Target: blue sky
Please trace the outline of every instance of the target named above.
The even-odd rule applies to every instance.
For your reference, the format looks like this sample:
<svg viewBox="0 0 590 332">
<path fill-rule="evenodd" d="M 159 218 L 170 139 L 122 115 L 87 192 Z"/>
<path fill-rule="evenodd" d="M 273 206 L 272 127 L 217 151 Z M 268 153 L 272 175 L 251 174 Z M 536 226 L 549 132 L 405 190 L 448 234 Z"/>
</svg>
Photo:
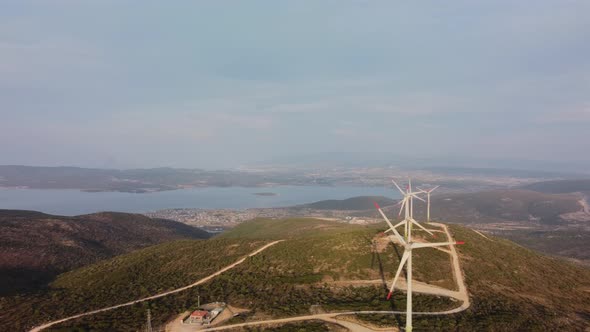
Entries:
<svg viewBox="0 0 590 332">
<path fill-rule="evenodd" d="M 330 152 L 374 152 L 398 156 L 483 158 L 590 162 L 590 10 L 589 1 L 422 1 L 418 2 L 384 1 L 68 1 L 4 1 L 0 2 L 0 164 L 69 165 L 100 167 L 231 167 L 274 158 Z"/>
</svg>

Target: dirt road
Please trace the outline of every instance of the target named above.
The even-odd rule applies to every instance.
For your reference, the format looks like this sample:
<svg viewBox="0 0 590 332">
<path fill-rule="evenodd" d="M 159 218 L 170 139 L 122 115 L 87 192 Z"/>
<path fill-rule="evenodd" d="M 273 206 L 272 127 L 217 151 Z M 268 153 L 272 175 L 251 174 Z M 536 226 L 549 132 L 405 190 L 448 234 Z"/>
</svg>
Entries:
<svg viewBox="0 0 590 332">
<path fill-rule="evenodd" d="M 583 208 L 583 212 L 587 214 L 590 214 L 590 207 L 588 203 L 588 196 L 583 196 L 582 199 L 579 200 L 579 202 L 582 206 Z"/>
<path fill-rule="evenodd" d="M 121 304 L 103 308 L 87 312 L 72 316 L 46 323 L 42 325 L 33 328 L 29 332 L 38 332 L 51 326 L 71 320 L 90 315 L 128 306 L 138 303 L 155 299 L 183 291 L 204 283 L 244 262 L 246 258 L 254 256 L 268 248 L 284 240 L 279 240 L 269 243 L 230 265 L 227 266 L 210 275 L 195 282 L 193 284 L 151 296 Z"/>
<path fill-rule="evenodd" d="M 438 312 L 414 312 L 414 315 L 444 315 L 456 313 L 466 310 L 470 305 L 469 298 L 455 247 L 451 244 L 450 252 L 453 268 L 453 276 L 456 281 L 458 291 L 454 291 L 423 283 L 416 282 L 413 284 L 416 292 L 454 298 L 462 302 L 461 306 L 450 310 Z M 338 315 L 365 314 L 405 314 L 405 312 L 397 311 L 352 311 L 301 316 L 237 324 L 208 328 L 207 331 L 216 331 L 248 326 L 275 324 L 282 324 L 286 323 L 310 320 L 321 320 L 332 323 L 335 323 L 355 332 L 370 332 L 374 330 L 356 323 L 337 319 Z M 247 257 L 253 256 L 282 241 L 282 239 L 268 244 L 260 248 L 230 265 L 218 271 L 187 286 L 133 301 L 113 306 L 91 311 L 68 317 L 41 325 L 30 330 L 30 332 L 37 332 L 54 325 L 78 318 L 123 307 L 177 293 L 204 283 L 244 262 Z M 454 241 L 446 225 L 437 223 L 431 224 L 441 227 L 447 236 L 449 242 Z M 399 287 L 405 289 L 406 285 L 403 283 Z"/>
<path fill-rule="evenodd" d="M 219 331 L 229 329 L 249 326 L 266 325 L 272 325 L 313 320 L 320 320 L 340 325 L 354 332 L 367 332 L 382 331 L 382 329 L 376 330 L 348 321 L 337 319 L 341 315 L 368 314 L 406 314 L 406 311 L 353 311 L 349 312 L 340 312 L 310 315 L 284 318 L 235 324 L 218 327 L 211 327 L 206 329 L 206 331 Z M 469 297 L 464 280 L 464 276 L 459 263 L 459 258 L 454 246 L 452 245 L 449 252 L 451 256 L 453 269 L 453 275 L 456 282 L 458 291 L 454 291 L 439 287 L 419 282 L 414 281 L 413 285 L 416 292 L 454 298 L 462 302 L 461 306 L 450 310 L 435 312 L 414 312 L 413 315 L 445 315 L 457 313 L 466 310 L 470 305 Z M 454 241 L 446 225 L 437 223 L 432 223 L 433 225 L 440 226 L 444 231 L 449 242 Z M 354 282 L 355 284 L 366 283 L 382 283 L 382 280 L 366 280 L 362 281 L 344 281 L 347 282 Z M 404 281 L 398 288 L 405 289 L 406 285 Z"/>
</svg>

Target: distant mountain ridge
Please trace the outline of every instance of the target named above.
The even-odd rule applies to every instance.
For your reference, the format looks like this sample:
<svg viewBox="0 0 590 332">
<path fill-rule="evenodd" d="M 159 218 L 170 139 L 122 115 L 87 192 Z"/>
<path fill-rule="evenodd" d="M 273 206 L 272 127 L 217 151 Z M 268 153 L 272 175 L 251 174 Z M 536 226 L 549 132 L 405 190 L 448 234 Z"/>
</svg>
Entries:
<svg viewBox="0 0 590 332">
<path fill-rule="evenodd" d="M 268 183 L 285 184 L 304 184 L 308 180 L 301 178 L 294 179 L 289 176 L 286 180 L 283 175 L 271 174 L 262 174 L 232 170 L 216 170 L 165 168 L 135 169 L 120 170 L 116 169 L 105 169 L 70 167 L 47 167 L 12 165 L 0 165 L 0 187 L 21 187 L 43 189 L 78 189 L 86 191 L 115 191 L 137 193 L 180 189 L 188 187 L 211 186 L 244 186 L 249 187 L 260 186 Z"/>
<path fill-rule="evenodd" d="M 311 208 L 319 210 L 367 210 L 373 208 L 375 202 L 382 206 L 388 206 L 396 203 L 396 200 L 387 197 L 381 196 L 359 196 L 341 200 L 325 200 L 307 204 L 302 205 L 297 207 Z"/>
<path fill-rule="evenodd" d="M 484 191 L 475 193 L 447 194 L 432 196 L 432 212 L 438 219 L 463 223 L 485 223 L 501 221 L 536 220 L 542 224 L 557 224 L 561 222 L 561 215 L 581 210 L 582 206 L 578 202 L 579 198 L 574 195 L 564 194 L 548 194 L 530 190 L 512 189 L 508 190 L 500 190 Z M 417 204 L 414 212 L 420 217 L 424 215 L 424 204 Z"/>
<path fill-rule="evenodd" d="M 521 188 L 526 189 L 546 193 L 550 193 L 557 194 L 561 193 L 584 192 L 590 192 L 590 179 L 577 179 L 573 180 L 557 180 L 538 182 L 526 185 Z"/>
<path fill-rule="evenodd" d="M 210 236 L 206 231 L 174 221 L 162 219 L 153 219 L 137 214 L 106 212 L 70 217 L 50 215 L 34 211 L 8 210 L 0 210 L 0 286 L 0 294 L 43 285 L 54 276 L 62 272 L 101 260 L 159 243 L 180 239 L 204 239 Z"/>
</svg>

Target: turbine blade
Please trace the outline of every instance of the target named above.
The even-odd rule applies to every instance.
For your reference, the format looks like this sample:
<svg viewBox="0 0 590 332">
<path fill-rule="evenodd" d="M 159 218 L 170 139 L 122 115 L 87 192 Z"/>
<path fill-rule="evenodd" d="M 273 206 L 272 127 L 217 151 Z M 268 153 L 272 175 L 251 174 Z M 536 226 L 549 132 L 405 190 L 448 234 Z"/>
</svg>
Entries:
<svg viewBox="0 0 590 332">
<path fill-rule="evenodd" d="M 392 229 L 392 230 L 400 242 L 401 244 L 406 245 L 406 243 L 403 239 L 403 238 L 395 228 Z"/>
<path fill-rule="evenodd" d="M 433 188 L 429 190 L 429 193 L 433 192 L 433 191 L 439 187 L 441 186 L 439 185 L 438 185 Z"/>
<path fill-rule="evenodd" d="M 398 216 L 401 215 L 402 211 L 403 211 L 404 207 L 405 206 L 407 201 L 407 197 L 405 198 L 404 199 L 399 211 Z"/>
<path fill-rule="evenodd" d="M 392 180 L 393 183 L 402 194 L 406 194 L 405 193 L 393 179 Z"/>
<path fill-rule="evenodd" d="M 434 234 L 429 230 L 424 227 L 419 223 L 416 220 L 412 219 L 411 218 L 411 222 L 416 225 L 420 228 L 428 233 L 429 233 L 429 234 L 434 236 Z"/>
<path fill-rule="evenodd" d="M 453 245 L 458 245 L 466 243 L 463 241 L 458 241 L 456 242 L 452 242 L 432 243 L 414 243 L 412 244 L 412 248 L 418 248 L 435 247 Z"/>
<path fill-rule="evenodd" d="M 399 241 L 400 239 L 400 243 L 401 243 L 405 245 L 405 242 L 401 236 L 396 230 L 392 223 L 390 221 L 386 216 L 380 207 L 375 201 L 374 204 L 377 209 L 385 220 L 387 224 L 388 224 L 390 228 L 398 238 Z"/>
<path fill-rule="evenodd" d="M 387 296 L 387 300 L 389 300 L 390 299 L 394 289 L 395 285 L 400 274 L 403 269 L 403 267 L 408 259 L 411 252 L 407 250 L 406 250 L 403 255 L 393 281 L 388 294 Z"/>
<path fill-rule="evenodd" d="M 404 220 L 400 222 L 394 226 L 396 228 L 402 225 L 407 221 L 405 220 Z"/>
<path fill-rule="evenodd" d="M 394 232 L 395 237 L 399 239 L 400 237 L 401 239 L 401 234 L 398 233 L 396 229 L 390 229 L 384 232 L 385 233 L 389 231 Z M 392 244 L 396 245 L 397 244 L 392 238 L 392 236 L 388 236 L 388 237 L 392 243 Z"/>
<path fill-rule="evenodd" d="M 422 201 L 425 202 L 427 202 L 422 198 L 420 197 L 413 193 L 412 193 L 411 197 L 412 195 L 412 197 Z"/>
</svg>

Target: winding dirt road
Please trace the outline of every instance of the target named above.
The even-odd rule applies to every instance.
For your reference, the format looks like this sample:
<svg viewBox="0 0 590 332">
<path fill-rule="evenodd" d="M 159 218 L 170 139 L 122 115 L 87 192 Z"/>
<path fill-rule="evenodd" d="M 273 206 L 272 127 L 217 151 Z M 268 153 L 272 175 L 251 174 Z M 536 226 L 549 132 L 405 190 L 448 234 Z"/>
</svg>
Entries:
<svg viewBox="0 0 590 332">
<path fill-rule="evenodd" d="M 321 320 L 343 326 L 351 331 L 366 332 L 377 331 L 353 322 L 337 319 L 341 315 L 364 314 L 405 314 L 405 311 L 351 311 L 349 312 L 340 312 L 310 315 L 243 323 L 223 326 L 207 328 L 207 331 L 217 331 L 240 327 L 273 324 L 280 324 L 311 320 Z M 415 315 L 444 315 L 457 313 L 466 310 L 470 305 L 469 297 L 465 283 L 463 274 L 460 267 L 459 260 L 455 247 L 451 244 L 449 253 L 451 256 L 453 268 L 453 276 L 457 284 L 458 291 L 454 291 L 447 289 L 419 282 L 415 282 L 415 291 L 421 293 L 449 297 L 456 299 L 462 302 L 461 306 L 449 310 L 437 312 L 414 312 Z M 206 282 L 244 262 L 249 257 L 254 256 L 268 248 L 282 241 L 278 240 L 270 243 L 260 248 L 230 265 L 229 265 L 218 271 L 187 286 L 140 299 L 117 305 L 91 311 L 53 321 L 33 328 L 29 332 L 37 332 L 57 324 L 82 317 L 123 307 L 146 301 L 155 299 L 186 290 Z M 452 237 L 446 225 L 437 223 L 431 224 L 441 227 L 447 236 L 449 242 L 453 241 Z M 402 283 L 399 288 L 405 289 L 406 285 Z M 375 282 L 372 279 L 364 282 Z"/>
<path fill-rule="evenodd" d="M 155 299 L 186 290 L 204 283 L 244 262 L 248 258 L 256 255 L 268 248 L 284 240 L 279 240 L 267 244 L 246 256 L 240 259 L 232 264 L 225 267 L 212 274 L 193 283 L 193 284 L 162 293 L 117 305 L 112 306 L 90 311 L 76 315 L 57 320 L 32 328 L 29 332 L 37 332 L 57 324 L 82 317 L 115 309 L 132 305 L 138 303 Z"/>
<path fill-rule="evenodd" d="M 378 330 L 374 330 L 365 326 L 352 322 L 338 319 L 338 316 L 344 315 L 365 314 L 400 314 L 405 315 L 406 311 L 352 311 L 348 312 L 340 312 L 309 315 L 243 323 L 229 325 L 218 327 L 209 327 L 205 331 L 218 331 L 235 328 L 260 325 L 281 324 L 312 320 L 320 320 L 340 325 L 354 332 L 367 332 L 382 331 L 382 329 Z M 449 297 L 462 301 L 461 306 L 449 310 L 436 312 L 413 312 L 414 315 L 430 315 L 428 316 L 454 314 L 465 310 L 470 307 L 470 302 L 462 271 L 459 262 L 459 258 L 454 245 L 450 245 L 450 252 L 453 269 L 453 276 L 457 284 L 458 291 L 454 291 L 439 287 L 415 281 L 413 285 L 416 292 L 434 295 Z M 432 223 L 433 225 L 440 226 L 444 231 L 447 236 L 449 243 L 454 241 L 446 225 L 438 223 Z M 371 283 L 376 282 L 373 280 L 362 281 L 360 282 Z M 405 289 L 406 285 L 402 283 L 399 288 Z M 378 282 L 383 282 L 379 279 Z"/>
</svg>

